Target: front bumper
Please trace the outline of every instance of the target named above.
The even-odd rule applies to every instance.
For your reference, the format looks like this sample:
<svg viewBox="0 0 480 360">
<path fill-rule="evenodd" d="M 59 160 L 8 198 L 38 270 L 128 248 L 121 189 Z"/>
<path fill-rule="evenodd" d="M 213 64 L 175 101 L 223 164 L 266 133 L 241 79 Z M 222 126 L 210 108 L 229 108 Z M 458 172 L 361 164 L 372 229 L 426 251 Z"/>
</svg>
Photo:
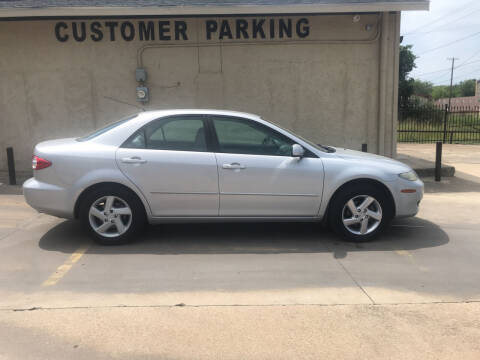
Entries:
<svg viewBox="0 0 480 360">
<path fill-rule="evenodd" d="M 34 178 L 30 178 L 23 183 L 23 192 L 26 202 L 33 208 L 39 212 L 63 218 L 73 218 L 73 207 L 70 203 L 70 197 L 66 189 L 59 186 L 46 183 L 39 181 Z"/>
<path fill-rule="evenodd" d="M 415 181 L 410 181 L 400 178 L 396 181 L 394 192 L 395 196 L 396 210 L 396 217 L 407 217 L 414 216 L 418 213 L 419 209 L 419 205 L 423 197 L 424 191 L 424 183 L 419 179 Z M 402 192 L 402 190 L 408 190 L 410 191 L 415 190 L 415 192 Z"/>
</svg>

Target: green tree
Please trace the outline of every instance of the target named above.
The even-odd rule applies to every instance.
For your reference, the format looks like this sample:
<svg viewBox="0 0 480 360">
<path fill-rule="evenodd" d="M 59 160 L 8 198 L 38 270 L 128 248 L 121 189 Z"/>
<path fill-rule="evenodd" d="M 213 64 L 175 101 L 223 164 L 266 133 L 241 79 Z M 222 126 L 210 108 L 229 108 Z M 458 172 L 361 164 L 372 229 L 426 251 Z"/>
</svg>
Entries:
<svg viewBox="0 0 480 360">
<path fill-rule="evenodd" d="M 433 83 L 416 79 L 414 79 L 413 86 L 413 95 L 414 95 L 430 99 L 431 98 L 432 98 L 433 87 Z"/>
<path fill-rule="evenodd" d="M 438 86 L 434 86 L 432 90 L 432 97 L 435 101 L 436 100 L 443 98 L 448 98 L 450 90 L 449 91 L 449 86 L 445 86 L 442 85 Z"/>
<path fill-rule="evenodd" d="M 399 104 L 403 105 L 407 103 L 409 98 L 413 95 L 414 91 L 414 80 L 408 77 L 409 73 L 416 67 L 415 62 L 417 57 L 413 54 L 412 50 L 412 45 L 400 45 L 399 64 Z"/>
<path fill-rule="evenodd" d="M 461 82 L 457 85 L 459 89 L 459 96 L 464 97 L 475 96 L 476 80 L 474 79 L 469 79 L 471 80 L 466 80 Z"/>
<path fill-rule="evenodd" d="M 452 86 L 452 98 L 459 97 L 464 97 L 475 96 L 476 79 L 469 79 L 471 80 L 466 80 Z M 439 85 L 433 87 L 432 94 L 432 99 L 437 100 L 443 98 L 449 98 L 450 94 L 450 85 Z"/>
</svg>

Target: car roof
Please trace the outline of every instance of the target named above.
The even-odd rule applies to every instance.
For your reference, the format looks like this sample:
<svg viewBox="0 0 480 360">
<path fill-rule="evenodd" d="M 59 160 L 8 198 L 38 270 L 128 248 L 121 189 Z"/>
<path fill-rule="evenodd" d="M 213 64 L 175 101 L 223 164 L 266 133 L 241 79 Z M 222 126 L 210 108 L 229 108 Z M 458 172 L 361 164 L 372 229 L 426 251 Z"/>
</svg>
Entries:
<svg viewBox="0 0 480 360">
<path fill-rule="evenodd" d="M 177 115 L 198 115 L 213 115 L 226 116 L 241 117 L 248 118 L 254 120 L 261 120 L 260 116 L 254 114 L 243 112 L 227 110 L 209 109 L 167 109 L 165 110 L 150 110 L 140 113 L 147 116 L 151 118 L 168 116 Z"/>
</svg>

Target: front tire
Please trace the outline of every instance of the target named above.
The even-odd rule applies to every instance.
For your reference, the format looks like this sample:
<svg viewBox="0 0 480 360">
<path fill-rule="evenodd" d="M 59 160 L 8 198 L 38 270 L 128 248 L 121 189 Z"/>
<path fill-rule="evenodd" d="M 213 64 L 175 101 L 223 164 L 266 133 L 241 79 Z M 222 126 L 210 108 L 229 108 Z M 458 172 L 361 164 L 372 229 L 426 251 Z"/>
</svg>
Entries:
<svg viewBox="0 0 480 360">
<path fill-rule="evenodd" d="M 81 204 L 80 215 L 82 222 L 87 229 L 91 237 L 98 243 L 102 245 L 119 245 L 127 243 L 133 240 L 145 226 L 145 215 L 143 205 L 137 197 L 131 191 L 118 187 L 103 187 L 94 190 L 87 195 Z"/>
<path fill-rule="evenodd" d="M 332 199 L 332 205 L 329 214 L 329 223 L 332 229 L 339 235 L 348 241 L 361 242 L 372 240 L 378 236 L 385 228 L 389 223 L 393 217 L 393 205 L 388 197 L 383 190 L 368 184 L 357 185 L 351 185 Z"/>
</svg>

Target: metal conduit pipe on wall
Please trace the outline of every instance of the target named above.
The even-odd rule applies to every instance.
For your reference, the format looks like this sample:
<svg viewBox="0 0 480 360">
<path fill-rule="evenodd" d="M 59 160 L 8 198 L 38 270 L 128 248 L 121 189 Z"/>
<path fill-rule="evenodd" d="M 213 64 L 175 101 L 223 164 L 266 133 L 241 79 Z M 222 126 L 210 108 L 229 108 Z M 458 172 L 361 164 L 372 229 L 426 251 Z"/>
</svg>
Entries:
<svg viewBox="0 0 480 360">
<path fill-rule="evenodd" d="M 366 40 L 309 40 L 273 41 L 249 42 L 248 41 L 214 42 L 216 43 L 206 42 L 200 42 L 189 44 L 148 44 L 141 47 L 137 50 L 137 67 L 143 67 L 143 53 L 147 50 L 153 48 L 168 48 L 187 47 L 232 46 L 238 46 L 253 45 L 257 46 L 266 45 L 296 45 L 329 44 L 370 44 L 378 41 L 381 33 L 378 23 L 382 17 L 378 14 L 377 19 L 377 24 L 376 28 L 377 30 L 371 38 Z"/>
</svg>

